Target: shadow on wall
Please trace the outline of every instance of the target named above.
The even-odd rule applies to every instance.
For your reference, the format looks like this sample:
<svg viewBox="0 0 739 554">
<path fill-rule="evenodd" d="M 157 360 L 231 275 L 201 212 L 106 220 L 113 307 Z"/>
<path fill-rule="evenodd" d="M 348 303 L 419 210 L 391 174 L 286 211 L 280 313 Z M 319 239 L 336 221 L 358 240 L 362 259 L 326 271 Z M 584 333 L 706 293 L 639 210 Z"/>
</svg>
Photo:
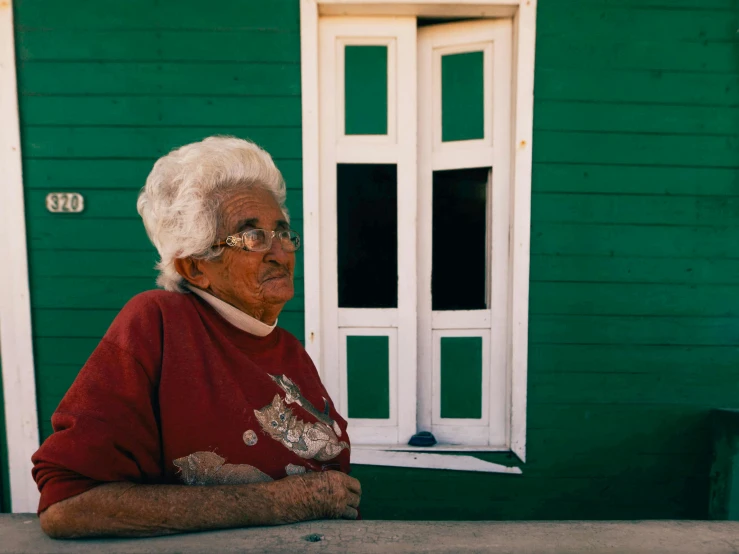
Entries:
<svg viewBox="0 0 739 554">
<path fill-rule="evenodd" d="M 708 497 L 711 448 L 707 409 L 695 407 L 673 407 L 671 415 L 662 407 L 652 407 L 652 419 L 644 406 L 621 406 L 620 415 L 612 410 L 600 413 L 597 406 L 578 408 L 552 406 L 553 410 L 578 411 L 583 424 L 579 429 L 573 426 L 566 432 L 549 427 L 546 421 L 531 421 L 529 433 L 529 461 L 522 465 L 523 476 L 367 466 L 353 466 L 353 473 L 363 484 L 362 512 L 365 519 L 446 520 L 511 520 L 572 519 L 576 520 L 691 519 L 708 518 Z M 622 418 L 632 408 L 644 419 L 642 426 L 624 427 Z M 480 454 L 480 458 L 500 463 L 514 464 L 518 460 L 511 454 Z"/>
</svg>

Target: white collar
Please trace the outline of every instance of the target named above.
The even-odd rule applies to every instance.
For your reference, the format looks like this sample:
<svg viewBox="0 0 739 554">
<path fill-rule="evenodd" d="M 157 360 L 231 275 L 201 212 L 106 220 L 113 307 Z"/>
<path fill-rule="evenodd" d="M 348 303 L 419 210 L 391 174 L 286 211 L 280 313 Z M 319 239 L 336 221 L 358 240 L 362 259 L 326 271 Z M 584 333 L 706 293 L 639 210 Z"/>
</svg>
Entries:
<svg viewBox="0 0 739 554">
<path fill-rule="evenodd" d="M 277 325 L 277 321 L 271 326 L 264 323 L 211 294 L 195 287 L 187 285 L 190 290 L 201 298 L 211 306 L 222 317 L 228 322 L 241 330 L 260 337 L 264 337 L 270 334 Z"/>
</svg>

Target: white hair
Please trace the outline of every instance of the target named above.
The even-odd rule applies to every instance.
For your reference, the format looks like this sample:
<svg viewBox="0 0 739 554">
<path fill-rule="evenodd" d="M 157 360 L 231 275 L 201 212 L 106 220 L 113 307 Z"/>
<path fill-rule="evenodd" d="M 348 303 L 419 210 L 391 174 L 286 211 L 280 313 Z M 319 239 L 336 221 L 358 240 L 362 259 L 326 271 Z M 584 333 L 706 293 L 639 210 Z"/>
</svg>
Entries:
<svg viewBox="0 0 739 554">
<path fill-rule="evenodd" d="M 160 259 L 156 267 L 160 272 L 156 284 L 169 291 L 184 291 L 185 280 L 175 270 L 174 259 L 193 257 L 200 259 L 216 259 L 224 250 L 213 248 L 221 222 L 221 205 L 235 192 L 257 187 L 271 192 L 287 218 L 285 181 L 269 154 L 254 143 L 234 137 L 215 136 L 176 149 L 156 161 L 138 198 L 137 209 L 142 218 L 149 238 L 158 251 Z"/>
</svg>

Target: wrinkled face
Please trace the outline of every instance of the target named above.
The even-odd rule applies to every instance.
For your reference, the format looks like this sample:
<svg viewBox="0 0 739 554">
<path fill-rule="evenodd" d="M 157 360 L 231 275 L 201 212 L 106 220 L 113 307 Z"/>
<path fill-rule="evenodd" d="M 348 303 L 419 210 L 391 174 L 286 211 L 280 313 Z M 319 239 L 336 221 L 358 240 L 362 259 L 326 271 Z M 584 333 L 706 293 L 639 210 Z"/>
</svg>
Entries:
<svg viewBox="0 0 739 554">
<path fill-rule="evenodd" d="M 270 250 L 263 252 L 249 252 L 236 247 L 224 247 L 224 254 L 217 260 L 205 262 L 203 269 L 209 280 L 211 292 L 223 300 L 261 319 L 261 314 L 279 312 L 287 301 L 294 296 L 293 274 L 295 263 L 295 253 L 283 251 L 280 241 L 275 237 Z M 248 191 L 236 192 L 222 204 L 222 220 L 218 237 L 219 241 L 231 235 L 235 235 L 254 228 L 262 228 L 268 230 L 285 230 L 290 228 L 277 202 L 269 192 L 261 189 L 253 189 Z"/>
</svg>

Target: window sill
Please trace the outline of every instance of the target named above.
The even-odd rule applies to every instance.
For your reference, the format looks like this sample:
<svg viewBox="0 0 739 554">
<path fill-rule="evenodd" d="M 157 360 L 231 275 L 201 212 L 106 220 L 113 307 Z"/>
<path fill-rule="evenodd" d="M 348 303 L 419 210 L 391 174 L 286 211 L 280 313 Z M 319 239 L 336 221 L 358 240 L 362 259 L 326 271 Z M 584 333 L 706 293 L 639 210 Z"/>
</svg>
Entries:
<svg viewBox="0 0 739 554">
<path fill-rule="evenodd" d="M 522 471 L 520 467 L 507 466 L 482 460 L 474 456 L 475 453 L 502 452 L 501 448 L 479 446 L 439 445 L 432 447 L 417 447 L 394 445 L 364 445 L 360 446 L 352 445 L 351 464 L 434 469 L 511 474 L 521 475 Z"/>
</svg>

